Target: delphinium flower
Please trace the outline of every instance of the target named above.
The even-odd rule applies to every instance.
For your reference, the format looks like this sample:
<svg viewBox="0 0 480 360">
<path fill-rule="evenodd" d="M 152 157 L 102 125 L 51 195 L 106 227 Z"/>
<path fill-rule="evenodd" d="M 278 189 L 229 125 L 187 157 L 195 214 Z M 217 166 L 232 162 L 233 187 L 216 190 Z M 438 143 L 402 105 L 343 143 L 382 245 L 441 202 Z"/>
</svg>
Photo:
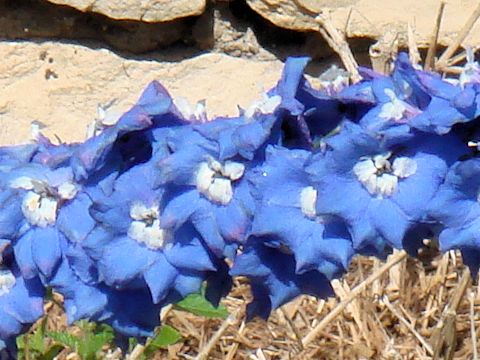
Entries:
<svg viewBox="0 0 480 360">
<path fill-rule="evenodd" d="M 155 139 L 160 136 L 161 130 L 154 134 L 154 130 L 166 129 L 188 124 L 188 120 L 184 119 L 182 113 L 175 105 L 172 99 L 164 87 L 154 80 L 146 88 L 135 105 L 118 119 L 116 123 L 103 126 L 95 131 L 96 135 L 90 138 L 80 145 L 72 156 L 71 165 L 77 180 L 86 179 L 90 182 L 99 182 L 103 180 L 114 178 L 120 173 L 127 170 L 134 165 L 148 161 L 154 152 Z"/>
<path fill-rule="evenodd" d="M 449 166 L 469 150 L 456 136 L 440 136 L 429 134 L 420 134 L 400 144 L 388 145 L 373 137 L 359 125 L 346 121 L 338 134 L 328 139 L 326 152 L 315 155 L 306 171 L 311 175 L 317 195 L 316 209 L 318 214 L 336 215 L 345 220 L 351 233 L 355 250 L 361 253 L 371 253 L 380 255 L 392 247 L 414 251 L 419 236 L 423 236 L 423 226 L 428 220 L 426 215 L 427 205 L 443 181 Z M 418 229 L 422 229 L 422 234 L 417 233 Z"/>
<path fill-rule="evenodd" d="M 327 134 L 336 127 L 341 120 L 345 111 L 343 104 L 332 94 L 333 90 L 329 92 L 314 90 L 305 78 L 304 73 L 305 68 L 310 59 L 307 57 L 289 57 L 286 62 L 281 78 L 277 85 L 268 92 L 271 97 L 278 96 L 282 99 L 276 116 L 282 117 L 283 140 L 282 144 L 287 147 L 292 148 L 296 148 L 311 149 L 315 138 Z"/>
<path fill-rule="evenodd" d="M 323 297 L 331 294 L 330 280 L 344 273 L 354 253 L 351 239 L 346 227 L 341 220 L 330 216 L 319 216 L 316 212 L 317 191 L 313 188 L 304 169 L 305 163 L 310 159 L 310 153 L 303 150 L 290 150 L 285 148 L 272 146 L 267 148 L 265 162 L 249 172 L 247 177 L 252 186 L 252 191 L 256 204 L 255 216 L 248 239 L 235 259 L 231 274 L 249 277 L 254 300 L 248 307 L 249 317 L 257 315 L 267 318 L 271 311 L 303 293 Z"/>
<path fill-rule="evenodd" d="M 400 85 L 404 85 L 408 95 L 407 99 L 422 111 L 410 120 L 410 126 L 420 130 L 440 134 L 447 134 L 455 124 L 470 122 L 480 114 L 476 99 L 480 89 L 479 84 L 476 80 L 473 58 L 470 56 L 460 76 L 460 81 L 453 81 L 441 78 L 439 74 L 431 72 L 414 69 L 410 63 L 405 53 L 399 53 L 392 79 Z"/>
<path fill-rule="evenodd" d="M 444 182 L 439 189 L 429 206 L 429 213 L 432 218 L 441 224 L 441 231 L 439 235 L 439 243 L 441 251 L 456 250 L 461 250 L 464 261 L 471 269 L 473 274 L 477 273 L 480 265 L 480 240 L 479 236 L 480 220 L 480 206 L 479 202 L 480 176 L 480 159 L 476 158 L 472 158 L 464 161 L 460 161 L 454 164 L 449 171 Z"/>
<path fill-rule="evenodd" d="M 10 242 L 6 240 L 0 240 L 0 351 L 4 345 L 14 349 L 15 337 L 22 332 L 43 315 L 43 303 L 44 289 L 38 277 L 27 279 L 23 278 L 17 266 Z"/>
<path fill-rule="evenodd" d="M 256 202 L 255 216 L 250 234 L 257 237 L 257 241 L 264 241 L 267 246 L 279 248 L 288 253 L 293 255 L 295 259 L 295 272 L 299 274 L 312 270 L 316 270 L 331 279 L 340 275 L 346 270 L 354 253 L 350 236 L 345 225 L 340 219 L 327 215 L 319 215 L 316 211 L 317 191 L 309 179 L 309 175 L 305 171 L 305 166 L 312 153 L 302 150 L 291 150 L 284 148 L 271 146 L 267 150 L 266 162 L 251 171 L 247 176 L 252 186 L 252 192 Z"/>
<path fill-rule="evenodd" d="M 23 276 L 28 279 L 39 276 L 46 282 L 55 272 L 62 258 L 62 248 L 67 240 L 66 236 L 77 224 L 76 214 L 71 212 L 71 200 L 76 197 L 80 187 L 75 182 L 70 168 L 65 166 L 53 169 L 35 163 L 31 163 L 11 170 L 8 175 L 8 189 L 2 192 L 2 196 L 9 195 L 14 208 L 10 210 L 9 227 L 13 230 L 8 234 L 3 234 L 6 238 L 11 239 L 18 264 Z M 59 210 L 63 207 L 67 210 L 63 214 Z M 81 219 L 80 224 L 85 220 Z"/>
<path fill-rule="evenodd" d="M 264 149 L 268 143 L 277 141 L 279 132 L 277 118 L 271 114 L 257 113 L 253 120 L 242 116 L 230 119 L 218 118 L 207 123 L 179 129 L 170 133 L 166 138 L 169 154 L 158 162 L 159 184 L 166 188 L 166 196 L 172 199 L 166 206 L 160 225 L 168 227 L 177 227 L 190 220 L 215 255 L 233 258 L 238 245 L 243 242 L 249 229 L 254 210 L 253 201 L 250 194 L 249 187 L 244 175 L 248 168 L 262 160 L 264 156 Z"/>
<path fill-rule="evenodd" d="M 63 303 L 69 324 L 81 319 L 109 323 L 120 335 L 141 338 L 154 335 L 154 328 L 160 325 L 160 319 L 159 315 L 161 308 L 165 303 L 154 303 L 150 292 L 146 287 L 142 288 L 118 290 L 98 282 L 96 269 L 92 267 L 92 261 L 86 254 L 80 255 L 78 248 L 76 252 L 77 257 L 72 261 L 84 260 L 86 264 L 73 264 L 70 256 L 63 262 L 50 282 L 51 287 L 63 296 Z M 93 271 L 90 275 L 97 279 L 93 282 L 89 280 L 89 276 L 85 276 L 88 270 Z M 80 265 L 83 265 L 85 269 L 79 271 Z"/>
<path fill-rule="evenodd" d="M 99 281 L 115 289 L 140 289 L 145 287 L 150 290 L 153 302 L 158 303 L 175 292 L 177 296 L 177 300 L 198 291 L 206 277 L 213 274 L 220 276 L 222 268 L 215 265 L 220 261 L 211 254 L 199 234 L 189 222 L 170 227 L 162 225 L 163 212 L 169 200 L 163 187 L 156 187 L 158 172 L 155 162 L 151 161 L 134 167 L 125 172 L 115 180 L 112 193 L 107 196 L 94 196 L 90 212 L 96 223 L 96 228 L 81 245 L 93 259 L 98 271 Z M 170 215 L 182 217 L 181 214 L 171 213 Z"/>
</svg>

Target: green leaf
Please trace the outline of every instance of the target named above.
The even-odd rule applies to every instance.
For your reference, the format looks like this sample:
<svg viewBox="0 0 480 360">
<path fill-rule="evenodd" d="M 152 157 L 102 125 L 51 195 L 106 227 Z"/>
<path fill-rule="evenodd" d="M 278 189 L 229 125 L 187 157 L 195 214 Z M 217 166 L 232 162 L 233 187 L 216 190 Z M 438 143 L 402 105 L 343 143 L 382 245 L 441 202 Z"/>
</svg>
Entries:
<svg viewBox="0 0 480 360">
<path fill-rule="evenodd" d="M 176 308 L 196 315 L 203 316 L 209 318 L 227 318 L 229 314 L 225 307 L 221 303 L 218 307 L 214 307 L 200 292 L 195 294 L 191 294 L 182 300 L 175 304 Z"/>
<path fill-rule="evenodd" d="M 74 351 L 77 351 L 78 345 L 80 344 L 81 340 L 77 337 L 68 333 L 62 332 L 48 332 L 48 336 L 57 342 L 64 346 L 68 347 Z"/>
<path fill-rule="evenodd" d="M 45 341 L 45 332 L 47 319 L 45 316 L 41 321 L 39 325 L 33 333 L 29 333 L 21 335 L 16 338 L 16 343 L 19 351 L 18 358 L 23 358 L 27 355 L 34 354 L 36 359 L 38 354 L 40 357 L 48 350 Z"/>
<path fill-rule="evenodd" d="M 54 344 L 53 345 L 49 347 L 47 351 L 38 359 L 40 360 L 52 360 L 64 349 L 64 345 Z"/>
<path fill-rule="evenodd" d="M 31 350 L 38 352 L 42 355 L 46 350 L 45 340 L 46 324 L 47 319 L 46 317 L 41 321 L 40 325 L 33 334 L 28 337 L 28 343 L 29 345 Z"/>
<path fill-rule="evenodd" d="M 168 325 L 162 325 L 159 330 L 157 335 L 150 341 L 148 345 L 157 348 L 165 348 L 178 342 L 182 337 L 178 331 L 172 327 Z"/>
<path fill-rule="evenodd" d="M 96 357 L 97 352 L 101 350 L 104 345 L 109 344 L 113 340 L 114 336 L 113 334 L 108 332 L 103 332 L 105 333 L 95 334 L 96 335 L 90 333 L 85 335 L 84 341 L 81 342 L 78 347 L 78 352 L 82 359 L 88 360 L 97 358 Z"/>
</svg>

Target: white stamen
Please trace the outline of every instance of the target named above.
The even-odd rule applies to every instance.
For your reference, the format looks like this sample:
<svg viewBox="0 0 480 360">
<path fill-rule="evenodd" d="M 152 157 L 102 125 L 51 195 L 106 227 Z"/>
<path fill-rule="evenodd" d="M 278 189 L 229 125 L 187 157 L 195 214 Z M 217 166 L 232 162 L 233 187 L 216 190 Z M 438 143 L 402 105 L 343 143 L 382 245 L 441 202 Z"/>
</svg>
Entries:
<svg viewBox="0 0 480 360">
<path fill-rule="evenodd" d="M 144 204 L 140 202 L 134 202 L 131 207 L 130 210 L 130 217 L 135 220 L 144 220 L 144 219 L 149 217 L 150 216 L 158 217 L 158 211 L 155 207 L 149 208 Z"/>
<path fill-rule="evenodd" d="M 16 178 L 10 182 L 10 187 L 15 189 L 19 189 L 32 190 L 34 187 L 33 179 L 30 178 L 25 176 L 21 176 L 17 178 Z"/>
<path fill-rule="evenodd" d="M 77 193 L 79 191 L 78 190 L 74 183 L 68 181 L 63 183 L 57 188 L 58 193 L 62 199 L 69 200 L 73 199 Z"/>
<path fill-rule="evenodd" d="M 417 162 L 414 160 L 407 157 L 399 157 L 401 158 L 396 158 L 393 163 L 392 167 L 394 175 L 401 178 L 406 178 L 416 173 L 417 169 Z"/>
<path fill-rule="evenodd" d="M 396 176 L 389 174 L 382 174 L 382 175 L 376 178 L 376 189 L 377 193 L 378 193 L 383 196 L 391 196 L 397 188 L 398 180 Z"/>
<path fill-rule="evenodd" d="M 363 183 L 369 193 L 373 194 L 377 193 L 377 177 L 374 173 L 374 175 L 372 175 L 364 182 Z"/>
<path fill-rule="evenodd" d="M 221 163 L 212 158 L 213 159 L 210 159 L 208 164 L 211 169 L 217 173 L 223 173 L 223 168 Z"/>
<path fill-rule="evenodd" d="M 223 173 L 223 175 L 231 179 L 232 180 L 236 180 L 240 179 L 243 175 L 244 174 L 245 166 L 241 163 L 234 162 L 230 161 L 226 161 L 224 165 L 222 173 Z"/>
<path fill-rule="evenodd" d="M 212 158 L 207 161 L 200 164 L 195 177 L 196 186 L 199 192 L 203 194 L 209 200 L 223 205 L 227 205 L 233 197 L 232 181 L 239 180 L 243 175 L 246 167 L 241 163 L 231 161 L 227 161 L 223 164 Z"/>
<path fill-rule="evenodd" d="M 10 270 L 0 270 L 0 296 L 2 296 L 9 293 L 11 289 L 15 286 L 16 280 L 15 276 L 13 274 Z"/>
<path fill-rule="evenodd" d="M 25 176 L 21 176 L 10 182 L 10 188 L 29 190 L 25 195 L 22 204 L 22 211 L 27 221 L 32 225 L 43 227 L 51 225 L 55 223 L 59 204 L 64 200 L 71 200 L 76 196 L 78 189 L 74 183 L 67 181 L 59 185 L 57 188 L 49 186 L 47 182 L 33 179 Z"/>
<path fill-rule="evenodd" d="M 25 196 L 22 203 L 22 211 L 25 217 L 30 224 L 39 226 L 44 227 L 54 224 L 56 220 L 57 206 L 57 201 L 50 197 L 44 197 L 30 190 Z"/>
<path fill-rule="evenodd" d="M 375 155 L 373 158 L 362 158 L 353 168 L 353 172 L 357 178 L 365 187 L 369 193 L 373 195 L 375 194 L 380 197 L 387 196 L 391 196 L 397 189 L 399 179 L 407 178 L 417 172 L 417 164 L 415 160 L 405 157 L 400 157 L 395 159 L 392 166 L 388 159 L 391 155 L 391 153 Z"/>
<path fill-rule="evenodd" d="M 215 175 L 215 171 L 211 169 L 208 163 L 204 162 L 202 163 L 201 163 L 198 171 L 197 172 L 196 181 L 197 189 L 202 193 L 207 193 L 209 188 L 212 183 L 213 179 Z"/>
<path fill-rule="evenodd" d="M 230 180 L 225 178 L 215 178 L 210 186 L 208 191 L 207 196 L 210 200 L 219 203 L 223 205 L 227 205 L 231 200 L 233 196 L 233 192 Z"/>
<path fill-rule="evenodd" d="M 300 199 L 301 209 L 303 214 L 310 218 L 315 218 L 317 214 L 316 213 L 316 209 L 317 191 L 312 186 L 308 186 L 308 187 L 303 188 L 300 195 Z"/>
<path fill-rule="evenodd" d="M 133 220 L 130 225 L 128 231 L 128 236 L 140 243 L 144 244 L 149 248 L 155 250 L 163 248 L 166 241 L 171 240 L 171 233 L 167 230 L 160 228 L 160 213 L 157 205 L 150 207 L 148 207 L 142 203 L 136 202 L 130 207 L 130 215 Z"/>
<path fill-rule="evenodd" d="M 371 159 L 367 159 L 359 162 L 354 166 L 353 171 L 357 177 L 362 183 L 368 181 L 371 176 L 376 174 L 377 170 L 377 168 L 374 163 Z"/>
<path fill-rule="evenodd" d="M 377 169 L 379 170 L 390 169 L 390 162 L 388 161 L 389 157 L 390 159 L 391 153 L 387 153 L 385 154 L 380 154 L 373 157 L 373 161 L 376 168 Z"/>
<path fill-rule="evenodd" d="M 384 89 L 385 94 L 389 97 L 391 101 L 382 105 L 381 111 L 378 116 L 384 119 L 398 121 L 404 118 L 404 114 L 407 109 L 403 101 L 399 100 L 396 96 L 392 89 Z"/>
</svg>

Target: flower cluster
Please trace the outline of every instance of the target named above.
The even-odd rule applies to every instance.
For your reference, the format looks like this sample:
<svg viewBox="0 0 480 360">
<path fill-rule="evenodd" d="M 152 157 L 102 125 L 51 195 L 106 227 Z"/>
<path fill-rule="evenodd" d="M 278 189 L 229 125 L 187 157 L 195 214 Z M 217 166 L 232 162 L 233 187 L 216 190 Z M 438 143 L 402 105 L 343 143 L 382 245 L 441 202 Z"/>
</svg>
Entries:
<svg viewBox="0 0 480 360">
<path fill-rule="evenodd" d="M 11 345 L 15 337 L 41 316 L 46 288 L 63 295 L 68 322 L 86 319 L 108 323 L 125 336 L 146 337 L 159 325 L 159 309 L 205 287 L 208 299 L 216 304 L 230 289 L 233 276 L 246 276 L 250 281 L 254 300 L 249 306 L 249 316 L 268 317 L 271 311 L 302 293 L 323 297 L 331 295 L 330 281 L 344 274 L 355 254 L 384 257 L 393 249 L 405 249 L 414 256 L 425 237 L 438 238 L 441 250 L 459 249 L 474 273 L 480 266 L 480 128 L 476 122 L 480 112 L 480 67 L 470 59 L 458 81 L 414 68 L 405 54 L 399 54 L 392 74 L 386 76 L 367 69 L 359 69 L 363 80 L 350 86 L 334 71 L 319 89 L 311 85 L 303 75 L 308 58 L 289 58 L 279 83 L 260 100 L 234 118 L 218 118 L 208 121 L 202 103 L 193 110 L 183 101 L 175 101 L 157 81 L 150 84 L 135 105 L 114 123 L 96 121 L 89 130 L 91 137 L 82 143 L 55 145 L 39 132 L 33 144 L 0 148 L 0 343 Z"/>
</svg>

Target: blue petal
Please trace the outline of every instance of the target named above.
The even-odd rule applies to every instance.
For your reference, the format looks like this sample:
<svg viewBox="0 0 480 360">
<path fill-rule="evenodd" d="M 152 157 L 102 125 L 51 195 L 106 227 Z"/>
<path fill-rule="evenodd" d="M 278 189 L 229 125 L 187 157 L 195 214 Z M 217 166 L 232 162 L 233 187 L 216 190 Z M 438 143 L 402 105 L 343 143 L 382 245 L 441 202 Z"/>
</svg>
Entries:
<svg viewBox="0 0 480 360">
<path fill-rule="evenodd" d="M 105 246 L 102 257 L 98 263 L 98 268 L 100 276 L 108 285 L 121 288 L 142 275 L 144 271 L 150 267 L 157 256 L 154 252 L 150 251 L 146 247 L 127 237 L 117 238 Z"/>
<path fill-rule="evenodd" d="M 82 193 L 77 195 L 75 199 L 68 203 L 62 206 L 57 219 L 57 227 L 70 241 L 77 242 L 82 242 L 93 229 L 95 225 L 95 222 L 90 215 L 89 209 L 92 203 L 89 197 L 86 194 Z"/>
<path fill-rule="evenodd" d="M 63 236 L 58 231 L 58 230 L 52 227 L 47 227 L 45 228 L 35 228 L 30 231 L 31 235 L 32 257 L 40 273 L 48 279 L 53 275 L 61 261 L 62 256 L 61 243 Z"/>
<path fill-rule="evenodd" d="M 251 224 L 251 216 L 238 200 L 234 198 L 227 206 L 218 206 L 216 210 L 217 222 L 220 233 L 225 240 L 232 242 L 243 243 L 245 240 Z"/>
<path fill-rule="evenodd" d="M 10 292 L 0 297 L 0 302 L 2 311 L 6 312 L 19 322 L 23 324 L 28 324 L 34 322 L 43 315 L 43 304 L 44 288 L 38 278 L 28 280 L 24 280 L 21 276 L 17 276 L 15 285 L 10 291 Z"/>
<path fill-rule="evenodd" d="M 64 304 L 69 324 L 81 319 L 90 319 L 94 318 L 99 314 L 103 312 L 107 302 L 107 297 L 101 290 L 94 286 L 88 285 L 81 281 L 68 266 L 68 261 L 63 261 L 59 267 L 55 275 L 51 280 L 49 284 L 56 291 L 64 296 Z"/>
<path fill-rule="evenodd" d="M 175 290 L 179 293 L 182 298 L 187 296 L 193 293 L 199 292 L 201 288 L 203 280 L 204 278 L 195 273 L 183 272 L 176 277 L 175 282 Z"/>
<path fill-rule="evenodd" d="M 167 296 L 169 292 L 173 287 L 174 282 L 178 274 L 178 270 L 168 262 L 164 256 L 159 256 L 157 260 L 144 272 L 144 277 L 147 284 L 150 290 L 152 297 L 154 303 L 157 304 L 163 300 Z"/>
<path fill-rule="evenodd" d="M 6 340 L 13 336 L 17 335 L 21 332 L 22 326 L 19 322 L 10 315 L 4 312 L 0 312 L 0 338 Z"/>
<path fill-rule="evenodd" d="M 37 276 L 38 270 L 32 255 L 32 231 L 29 231 L 21 237 L 15 242 L 14 247 L 15 258 L 23 277 L 26 279 L 31 279 Z"/>
<path fill-rule="evenodd" d="M 198 207 L 192 217 L 192 222 L 196 229 L 202 236 L 202 237 L 207 244 L 209 249 L 217 256 L 222 256 L 225 246 L 225 242 L 218 230 L 217 220 L 214 212 L 215 206 L 205 199 L 201 199 Z"/>
<path fill-rule="evenodd" d="M 212 271 L 217 270 L 212 262 L 208 253 L 204 246 L 196 236 L 196 234 L 192 231 L 180 231 L 175 234 L 176 241 L 164 250 L 164 255 L 168 262 L 177 268 L 198 271 Z"/>
<path fill-rule="evenodd" d="M 157 81 L 152 81 L 146 88 L 141 95 L 138 101 L 137 100 L 137 105 L 142 107 L 149 115 L 155 115 L 157 116 L 165 113 L 169 110 L 173 103 L 171 98 L 167 90 Z"/>
<path fill-rule="evenodd" d="M 108 296 L 109 300 L 108 307 L 113 315 L 106 321 L 111 324 L 115 330 L 127 336 L 140 337 L 152 336 L 154 332 L 154 328 L 160 324 L 160 312 L 161 304 L 156 305 L 152 303 L 150 294 L 146 291 L 134 290 L 136 291 L 111 291 Z"/>
<path fill-rule="evenodd" d="M 14 192 L 6 190 L 7 191 L 0 191 L 0 238 L 5 238 L 12 239 L 17 236 L 17 233 L 19 229 L 23 219 L 23 214 L 21 208 L 21 200 L 16 196 Z"/>
<path fill-rule="evenodd" d="M 397 249 L 403 249 L 403 239 L 408 229 L 411 225 L 406 215 L 392 201 L 386 200 L 373 200 L 369 209 L 369 213 L 376 228 L 390 246 Z"/>
<path fill-rule="evenodd" d="M 174 196 L 171 200 L 167 201 L 166 205 L 162 212 L 160 219 L 160 224 L 162 228 L 171 228 L 176 229 L 184 224 L 190 217 L 195 210 L 197 206 L 200 196 L 197 190 L 186 191 L 179 194 L 176 192 L 174 192 Z M 167 191 L 167 197 L 169 194 Z"/>
</svg>

